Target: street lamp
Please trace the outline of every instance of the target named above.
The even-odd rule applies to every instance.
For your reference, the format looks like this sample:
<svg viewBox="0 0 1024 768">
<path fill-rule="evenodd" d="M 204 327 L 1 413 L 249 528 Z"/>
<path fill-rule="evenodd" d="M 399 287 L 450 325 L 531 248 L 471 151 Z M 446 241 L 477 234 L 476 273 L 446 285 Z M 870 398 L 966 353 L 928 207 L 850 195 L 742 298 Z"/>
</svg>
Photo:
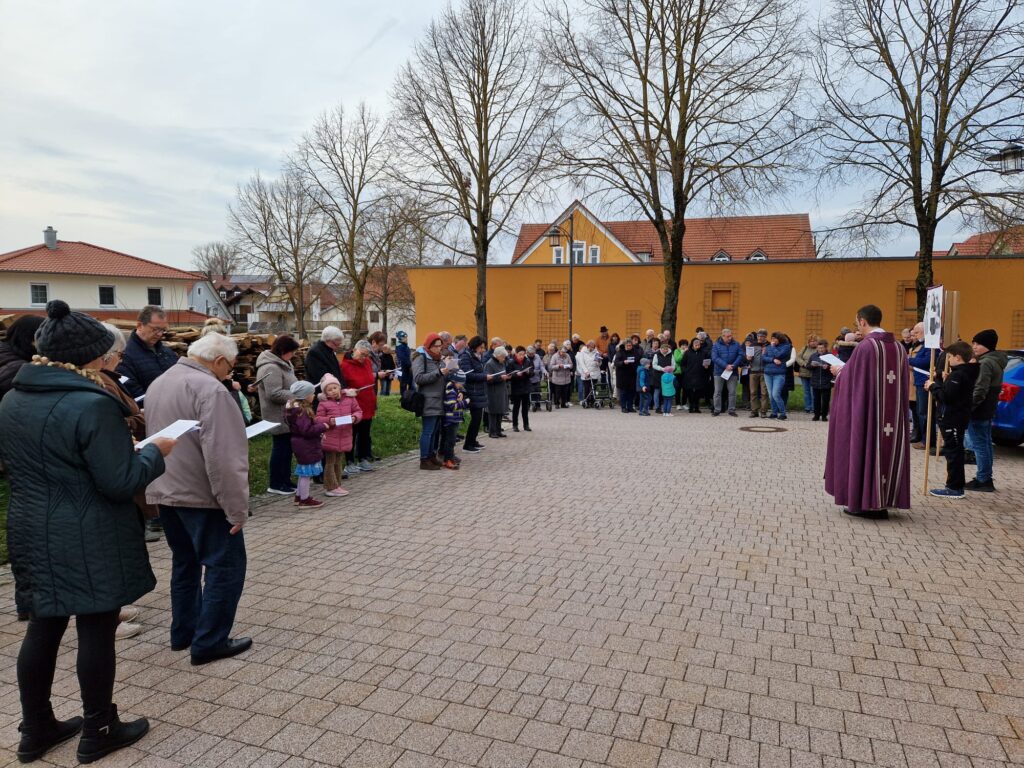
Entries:
<svg viewBox="0 0 1024 768">
<path fill-rule="evenodd" d="M 1016 142 L 1010 142 L 998 152 L 985 158 L 985 162 L 998 163 L 1000 167 L 1000 174 L 1005 175 L 1009 175 L 1024 172 L 1024 144 Z"/>
<path fill-rule="evenodd" d="M 552 225 L 548 232 L 549 245 L 553 249 L 559 246 L 563 235 L 568 238 L 568 246 L 567 251 L 569 262 L 568 307 L 568 339 L 572 340 L 573 332 L 573 277 L 574 255 L 574 216 L 571 212 L 567 219 L 568 230 L 566 231 L 556 223 Z"/>
</svg>

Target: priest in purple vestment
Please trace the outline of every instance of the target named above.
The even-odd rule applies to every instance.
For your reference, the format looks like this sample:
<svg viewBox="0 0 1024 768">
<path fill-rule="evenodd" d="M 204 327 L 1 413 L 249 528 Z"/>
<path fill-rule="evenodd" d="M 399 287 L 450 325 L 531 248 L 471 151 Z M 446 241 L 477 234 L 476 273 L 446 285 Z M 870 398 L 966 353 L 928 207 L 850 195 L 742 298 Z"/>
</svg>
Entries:
<svg viewBox="0 0 1024 768">
<path fill-rule="evenodd" d="M 857 312 L 857 325 L 863 337 L 844 368 L 833 367 L 836 377 L 829 423 L 825 479 L 825 489 L 848 514 L 878 519 L 887 517 L 889 508 L 910 509 L 909 420 L 909 370 L 905 348 L 893 334 L 881 329 L 882 312 L 877 306 L 867 305 Z"/>
</svg>

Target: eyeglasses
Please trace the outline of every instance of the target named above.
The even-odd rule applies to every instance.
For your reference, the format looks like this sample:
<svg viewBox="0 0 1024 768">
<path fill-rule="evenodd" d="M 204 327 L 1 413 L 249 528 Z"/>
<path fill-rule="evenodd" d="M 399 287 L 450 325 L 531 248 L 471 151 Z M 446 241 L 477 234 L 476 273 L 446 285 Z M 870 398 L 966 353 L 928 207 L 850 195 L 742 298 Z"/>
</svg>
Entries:
<svg viewBox="0 0 1024 768">
<path fill-rule="evenodd" d="M 147 324 L 146 326 L 150 331 L 156 335 L 164 335 L 170 330 L 166 327 L 160 327 Z"/>
</svg>

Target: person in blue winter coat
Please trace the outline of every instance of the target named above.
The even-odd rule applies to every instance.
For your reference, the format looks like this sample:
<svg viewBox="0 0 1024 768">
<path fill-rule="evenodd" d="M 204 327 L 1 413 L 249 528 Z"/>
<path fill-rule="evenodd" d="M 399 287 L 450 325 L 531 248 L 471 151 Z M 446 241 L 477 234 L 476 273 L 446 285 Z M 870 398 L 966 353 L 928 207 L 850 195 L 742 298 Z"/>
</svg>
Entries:
<svg viewBox="0 0 1024 768">
<path fill-rule="evenodd" d="M 401 395 L 412 385 L 411 368 L 411 351 L 407 342 L 407 334 L 403 331 L 398 331 L 395 336 L 397 343 L 395 347 L 395 352 L 398 369 L 400 370 L 399 385 Z"/>
<path fill-rule="evenodd" d="M 722 331 L 721 337 L 713 344 L 711 356 L 714 376 L 714 395 L 712 416 L 718 416 L 722 411 L 722 388 L 726 387 L 728 394 L 728 411 L 731 416 L 736 416 L 736 390 L 739 372 L 738 370 L 742 363 L 744 352 L 743 348 L 734 338 L 731 330 L 727 328 Z M 727 379 L 722 375 L 727 374 Z"/>
<path fill-rule="evenodd" d="M 651 360 L 643 357 L 640 361 L 640 366 L 637 371 L 637 381 L 636 385 L 639 398 L 638 416 L 649 416 L 652 396 L 651 389 L 652 376 L 651 369 Z"/>
<path fill-rule="evenodd" d="M 465 390 L 470 417 L 463 446 L 464 451 L 474 453 L 481 451 L 484 447 L 477 441 L 487 400 L 487 375 L 484 371 L 483 355 L 487 345 L 486 340 L 479 336 L 473 336 L 459 355 L 459 369 L 466 374 Z"/>
<path fill-rule="evenodd" d="M 792 353 L 792 345 L 783 333 L 777 331 L 772 333 L 770 343 L 763 352 L 764 373 L 768 386 L 771 403 L 771 411 L 770 418 L 787 419 L 785 389 L 787 365 Z"/>
</svg>

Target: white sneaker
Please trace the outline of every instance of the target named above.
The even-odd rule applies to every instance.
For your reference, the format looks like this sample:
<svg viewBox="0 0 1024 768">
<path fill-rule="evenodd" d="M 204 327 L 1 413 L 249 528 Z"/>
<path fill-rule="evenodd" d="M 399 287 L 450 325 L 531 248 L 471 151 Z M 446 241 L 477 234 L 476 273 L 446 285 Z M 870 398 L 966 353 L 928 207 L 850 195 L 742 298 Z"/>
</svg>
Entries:
<svg viewBox="0 0 1024 768">
<path fill-rule="evenodd" d="M 138 617 L 140 613 L 140 609 L 132 605 L 122 607 L 119 613 L 119 622 L 125 623 L 130 622 L 134 622 Z"/>
<path fill-rule="evenodd" d="M 115 639 L 126 639 L 137 636 L 142 632 L 143 628 L 141 625 L 127 622 L 122 622 L 118 624 L 115 633 Z"/>
<path fill-rule="evenodd" d="M 359 463 L 358 468 L 360 472 L 371 472 L 375 471 L 369 461 L 364 459 L 363 461 Z"/>
<path fill-rule="evenodd" d="M 340 487 L 326 492 L 324 496 L 333 497 L 342 497 L 348 495 L 349 491 L 343 489 Z"/>
<path fill-rule="evenodd" d="M 358 474 L 362 471 L 359 466 L 355 464 L 348 464 L 345 469 L 345 473 L 352 475 Z"/>
</svg>

